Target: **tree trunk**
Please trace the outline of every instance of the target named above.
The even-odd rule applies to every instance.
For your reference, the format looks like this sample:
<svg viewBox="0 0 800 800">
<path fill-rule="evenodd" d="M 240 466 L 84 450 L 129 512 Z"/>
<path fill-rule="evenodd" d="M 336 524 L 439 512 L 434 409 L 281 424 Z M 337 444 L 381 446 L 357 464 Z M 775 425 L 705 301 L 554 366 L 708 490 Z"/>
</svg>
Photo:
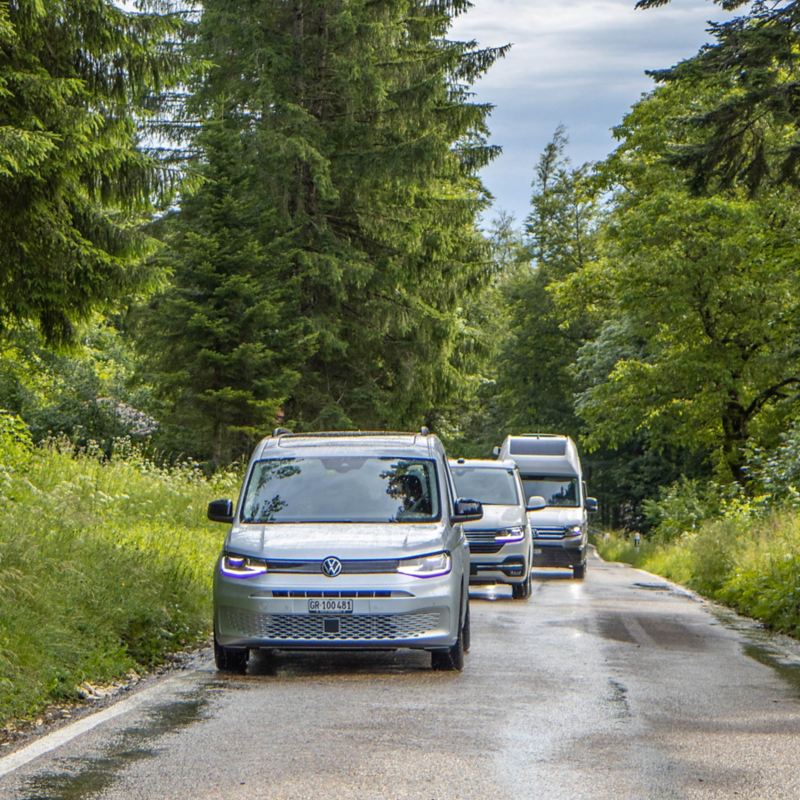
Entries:
<svg viewBox="0 0 800 800">
<path fill-rule="evenodd" d="M 745 448 L 748 438 L 749 417 L 746 410 L 737 399 L 732 398 L 728 400 L 722 415 L 723 439 L 723 455 L 734 480 L 741 485 L 745 485 L 747 481 L 747 476 L 744 468 L 745 464 Z"/>
</svg>

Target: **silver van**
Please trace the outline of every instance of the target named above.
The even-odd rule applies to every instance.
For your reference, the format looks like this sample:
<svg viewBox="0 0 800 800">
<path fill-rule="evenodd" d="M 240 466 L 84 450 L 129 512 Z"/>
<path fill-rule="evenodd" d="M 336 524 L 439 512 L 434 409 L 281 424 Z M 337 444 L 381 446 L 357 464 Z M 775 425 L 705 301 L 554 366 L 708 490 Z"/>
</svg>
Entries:
<svg viewBox="0 0 800 800">
<path fill-rule="evenodd" d="M 341 433 L 295 434 L 279 431 L 259 443 L 251 458 L 237 504 L 228 499 L 213 501 L 208 508 L 209 519 L 231 524 L 215 569 L 213 591 L 215 660 L 220 670 L 245 672 L 251 649 L 361 648 L 374 649 L 416 648 L 430 651 L 434 669 L 462 669 L 470 635 L 469 600 L 469 552 L 462 523 L 481 519 L 481 503 L 458 499 L 440 439 L 424 430 L 419 433 Z"/>
<path fill-rule="evenodd" d="M 527 599 L 531 592 L 531 570 L 533 555 L 533 544 L 523 487 L 514 461 L 468 460 L 462 459 L 449 461 L 457 491 L 460 495 L 480 500 L 483 508 L 483 519 L 465 525 L 465 532 L 470 548 L 471 569 L 470 584 L 510 584 L 513 599 Z"/>
<path fill-rule="evenodd" d="M 534 539 L 533 563 L 535 567 L 571 567 L 574 578 L 581 579 L 585 576 L 588 539 L 588 512 L 597 510 L 597 499 L 588 496 L 576 445 L 570 437 L 558 434 L 531 433 L 507 436 L 502 445 L 494 449 L 497 459 L 512 459 L 519 469 L 529 509 L 529 517 Z"/>
</svg>

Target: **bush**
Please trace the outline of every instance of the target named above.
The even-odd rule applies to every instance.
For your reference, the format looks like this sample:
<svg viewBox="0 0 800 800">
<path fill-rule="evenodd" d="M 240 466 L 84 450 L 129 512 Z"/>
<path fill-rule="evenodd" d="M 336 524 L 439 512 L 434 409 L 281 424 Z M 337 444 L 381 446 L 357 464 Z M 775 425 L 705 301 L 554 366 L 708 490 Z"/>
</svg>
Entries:
<svg viewBox="0 0 800 800">
<path fill-rule="evenodd" d="M 116 455 L 108 461 L 98 448 L 90 447 L 75 457 L 70 443 L 34 448 L 20 421 L 0 413 L 0 719 L 34 714 L 49 702 L 76 697 L 76 687 L 84 681 L 103 682 L 155 665 L 168 654 L 207 636 L 210 625 L 210 578 L 223 531 L 205 520 L 206 501 L 234 491 L 240 477 L 231 471 L 208 479 L 196 465 L 187 462 L 168 469 L 156 466 L 128 442 L 117 443 Z"/>
<path fill-rule="evenodd" d="M 755 486 L 775 504 L 800 508 L 800 422 L 795 422 L 788 432 L 783 434 L 779 445 L 771 450 L 756 449 L 749 459 L 748 470 Z"/>
<path fill-rule="evenodd" d="M 662 542 L 674 541 L 687 532 L 696 530 L 704 520 L 717 516 L 720 511 L 720 489 L 714 484 L 702 484 L 698 481 L 682 478 L 675 483 L 660 489 L 658 499 L 649 499 L 644 501 L 643 506 L 645 518 L 656 539 Z"/>
</svg>

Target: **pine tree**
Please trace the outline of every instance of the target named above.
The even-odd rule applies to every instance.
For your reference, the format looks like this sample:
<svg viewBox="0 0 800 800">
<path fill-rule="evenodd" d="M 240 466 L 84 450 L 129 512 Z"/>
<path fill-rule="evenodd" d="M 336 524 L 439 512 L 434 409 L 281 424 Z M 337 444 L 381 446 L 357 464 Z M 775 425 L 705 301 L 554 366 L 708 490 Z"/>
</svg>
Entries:
<svg viewBox="0 0 800 800">
<path fill-rule="evenodd" d="M 49 342 L 64 342 L 74 338 L 74 324 L 140 290 L 149 276 L 138 264 L 151 243 L 138 226 L 150 216 L 156 196 L 168 194 L 172 181 L 158 160 L 139 147 L 140 122 L 156 107 L 155 97 L 183 74 L 183 58 L 177 43 L 184 25 L 181 16 L 170 12 L 167 2 L 150 3 L 155 10 L 128 11 L 107 0 L 20 0 L 0 3 L 0 327 L 26 320 L 36 322 Z"/>
<path fill-rule="evenodd" d="M 214 65 L 199 83 L 194 101 L 205 128 L 221 103 L 240 128 L 234 134 L 247 143 L 241 162 L 256 176 L 244 191 L 241 176 L 230 183 L 233 196 L 247 193 L 259 245 L 270 253 L 264 265 L 272 285 L 282 287 L 279 318 L 292 320 L 302 355 L 293 360 L 293 379 L 283 382 L 284 411 L 291 420 L 305 428 L 410 426 L 437 418 L 462 378 L 453 363 L 461 326 L 461 302 L 485 278 L 487 253 L 475 219 L 488 200 L 476 173 L 497 151 L 484 143 L 489 106 L 471 102 L 466 85 L 485 71 L 503 50 L 480 51 L 471 43 L 448 42 L 445 36 L 454 15 L 466 9 L 467 2 L 332 0 L 259 1 L 208 0 L 199 29 L 199 55 Z M 180 271 L 176 273 L 176 292 L 185 291 Z M 178 230 L 184 225 L 182 211 L 175 223 Z"/>
<path fill-rule="evenodd" d="M 677 136 L 669 157 L 673 163 L 690 171 L 692 189 L 697 193 L 730 189 L 743 184 L 752 195 L 765 186 L 776 183 L 800 184 L 800 51 L 797 45 L 800 28 L 800 3 L 795 0 L 772 2 L 758 0 L 750 5 L 745 0 L 715 0 L 728 10 L 749 5 L 747 13 L 721 23 L 711 23 L 709 29 L 716 41 L 703 47 L 696 55 L 667 70 L 653 71 L 652 76 L 662 83 L 679 83 L 695 89 L 695 94 L 715 94 L 715 101 L 699 108 L 692 102 L 678 112 L 685 128 Z M 641 0 L 636 6 L 643 8 L 664 5 L 670 0 Z"/>
<path fill-rule="evenodd" d="M 577 389 L 572 367 L 579 349 L 591 333 L 591 323 L 582 311 L 557 304 L 553 291 L 557 284 L 583 268 L 597 257 L 597 228 L 599 216 L 597 199 L 589 180 L 588 166 L 573 168 L 566 156 L 567 135 L 560 126 L 539 159 L 533 184 L 532 209 L 525 223 L 531 262 L 506 281 L 504 292 L 510 315 L 509 332 L 499 358 L 498 385 L 506 429 L 518 431 L 554 431 L 578 436 L 582 427 L 574 412 L 574 395 Z"/>
<path fill-rule="evenodd" d="M 210 459 L 214 465 L 225 464 L 244 454 L 278 419 L 285 396 L 297 381 L 296 365 L 302 360 L 304 343 L 302 325 L 296 323 L 298 302 L 292 284 L 286 282 L 285 245 L 257 203 L 259 181 L 263 178 L 253 158 L 252 141 L 242 135 L 240 120 L 222 114 L 217 120 L 207 120 L 199 140 L 206 158 L 200 169 L 204 180 L 198 190 L 184 198 L 180 214 L 164 222 L 166 248 L 160 257 L 175 275 L 172 287 L 152 300 L 140 329 L 143 350 L 148 356 L 145 372 L 154 383 L 161 401 L 160 415 L 167 428 L 161 436 L 161 445 Z"/>
</svg>

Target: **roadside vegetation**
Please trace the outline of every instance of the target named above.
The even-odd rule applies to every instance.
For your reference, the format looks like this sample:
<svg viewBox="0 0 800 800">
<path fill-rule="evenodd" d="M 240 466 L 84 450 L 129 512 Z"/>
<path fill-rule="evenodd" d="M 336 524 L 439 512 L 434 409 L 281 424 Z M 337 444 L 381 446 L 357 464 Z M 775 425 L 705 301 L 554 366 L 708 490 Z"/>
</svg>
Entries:
<svg viewBox="0 0 800 800">
<path fill-rule="evenodd" d="M 29 717 L 50 702 L 78 699 L 78 686 L 84 682 L 103 683 L 124 677 L 130 670 L 141 672 L 160 663 L 168 654 L 204 639 L 210 630 L 210 577 L 223 530 L 205 521 L 205 504 L 218 493 L 230 495 L 237 476 L 232 471 L 218 473 L 210 480 L 191 462 L 161 469 L 130 444 L 120 441 L 110 459 L 91 446 L 76 454 L 67 440 L 56 440 L 34 447 L 26 426 L 17 418 L 0 413 L 0 685 L 0 724 L 10 717 Z"/>
<path fill-rule="evenodd" d="M 800 637 L 800 514 L 794 512 L 752 516 L 748 515 L 732 516 L 702 523 L 697 530 L 686 531 L 671 542 L 645 536 L 637 547 L 631 534 L 611 533 L 594 537 L 600 556 L 607 560 L 626 562 L 688 587 L 706 597 L 731 607 L 740 613 L 761 621 L 773 630 Z"/>
<path fill-rule="evenodd" d="M 752 452 L 747 463 L 748 489 L 684 479 L 661 490 L 659 496 L 645 502 L 646 532 L 637 536 L 630 532 L 597 534 L 595 543 L 601 556 L 607 560 L 627 562 L 684 585 L 745 615 L 758 619 L 774 630 L 800 637 L 800 456 L 800 426 L 795 425 L 773 450 Z"/>
</svg>

